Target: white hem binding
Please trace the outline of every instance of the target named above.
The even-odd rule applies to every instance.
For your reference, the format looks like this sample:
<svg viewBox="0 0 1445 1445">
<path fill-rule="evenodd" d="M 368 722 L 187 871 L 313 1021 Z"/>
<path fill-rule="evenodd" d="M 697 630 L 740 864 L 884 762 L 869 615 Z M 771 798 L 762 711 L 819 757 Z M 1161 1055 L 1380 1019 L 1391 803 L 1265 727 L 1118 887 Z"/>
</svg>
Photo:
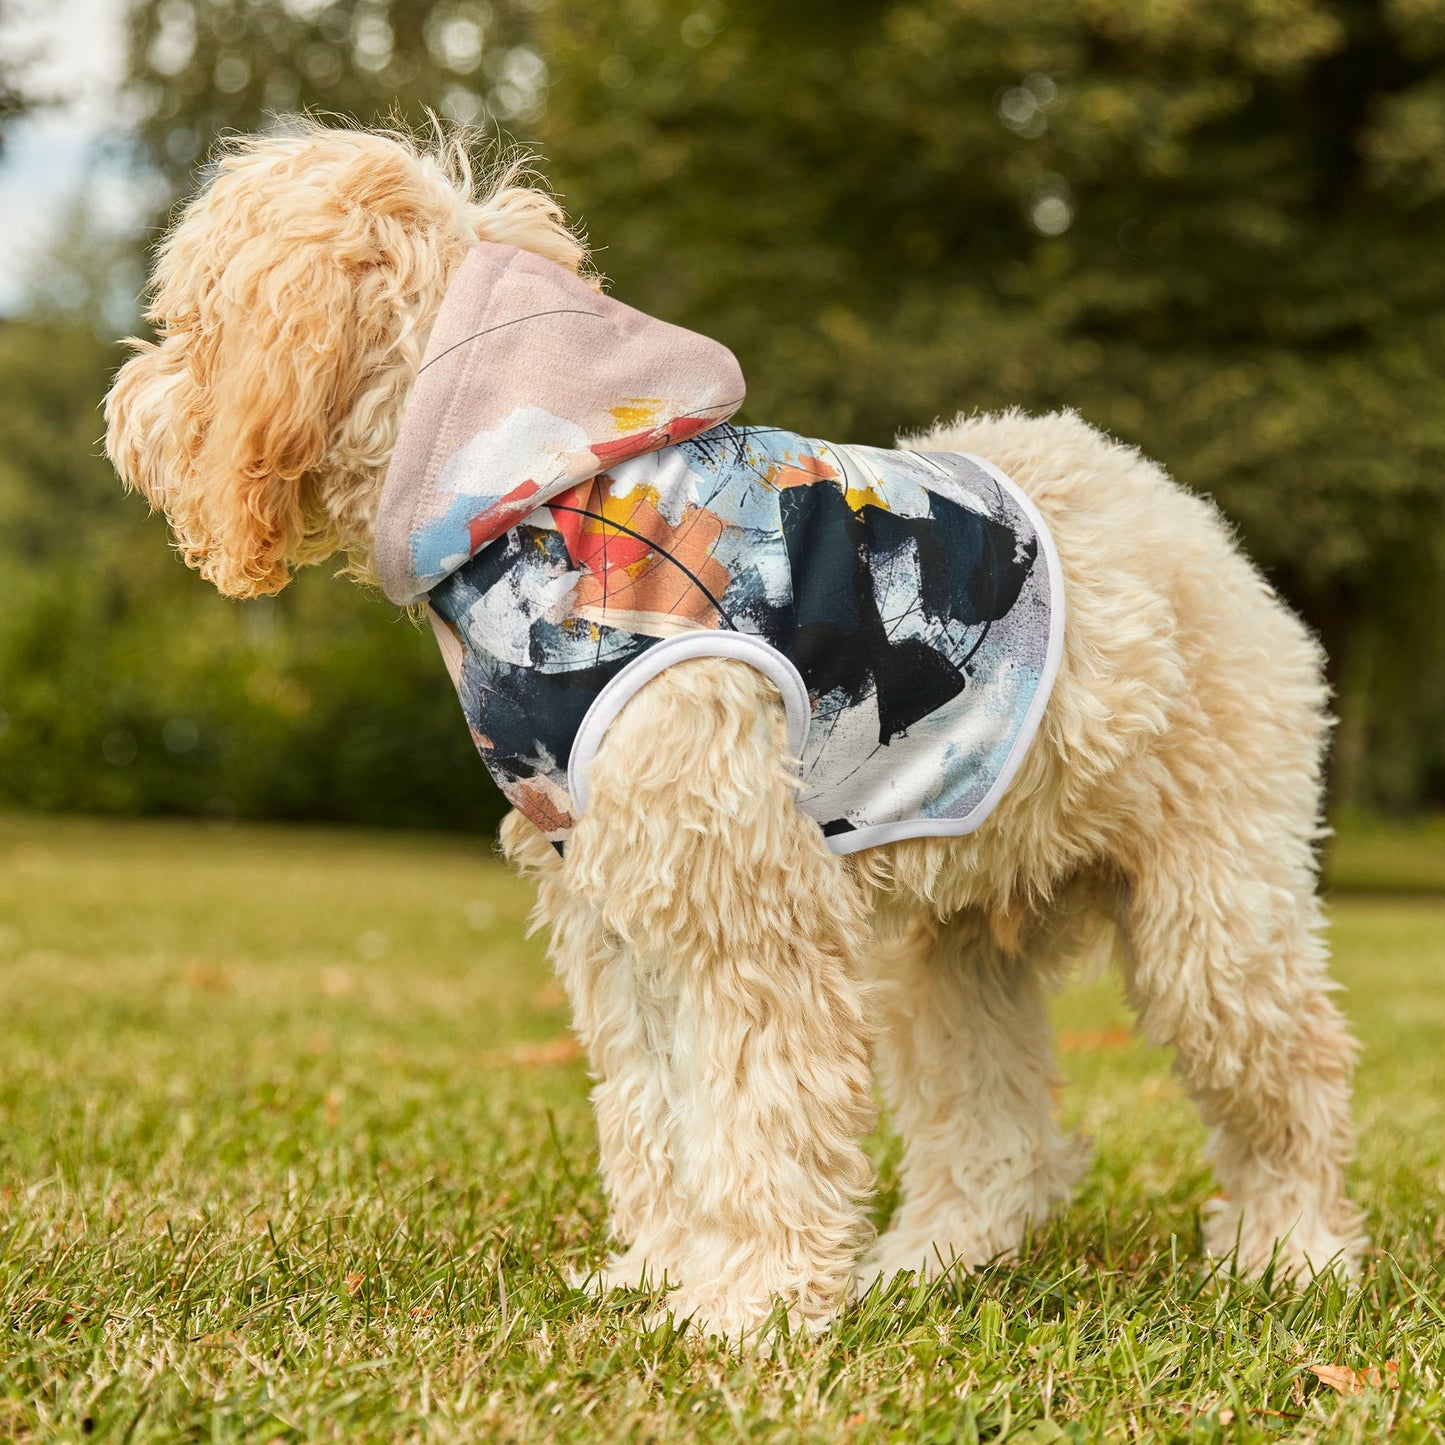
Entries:
<svg viewBox="0 0 1445 1445">
<path fill-rule="evenodd" d="M 790 755 L 801 760 L 810 728 L 811 705 L 804 681 L 792 662 L 763 638 L 751 634 L 707 628 L 660 640 L 610 678 L 584 716 L 568 759 L 568 786 L 577 818 L 586 810 L 591 765 L 607 731 L 638 690 L 674 663 L 702 657 L 733 658 L 755 667 L 779 688 L 785 709 Z M 906 838 L 968 835 L 988 818 L 1016 774 L 1040 724 L 1061 664 L 1065 616 L 1062 569 L 1051 534 L 1034 503 L 994 464 L 974 453 L 951 453 L 975 463 L 1006 490 L 1032 523 L 1049 571 L 1050 627 L 1044 666 L 1038 686 L 1002 769 L 982 799 L 963 818 L 925 818 L 897 820 L 824 837 L 832 853 L 843 855 Z"/>
<path fill-rule="evenodd" d="M 811 724 L 811 705 L 805 684 L 793 663 L 763 639 L 753 634 L 702 628 L 658 641 L 622 667 L 604 686 L 585 714 L 568 759 L 568 789 L 574 805 L 574 817 L 580 817 L 586 807 L 591 764 L 607 730 L 638 690 L 668 667 L 682 661 L 704 657 L 734 658 L 755 667 L 779 688 L 786 712 L 789 754 L 800 760 Z"/>
</svg>

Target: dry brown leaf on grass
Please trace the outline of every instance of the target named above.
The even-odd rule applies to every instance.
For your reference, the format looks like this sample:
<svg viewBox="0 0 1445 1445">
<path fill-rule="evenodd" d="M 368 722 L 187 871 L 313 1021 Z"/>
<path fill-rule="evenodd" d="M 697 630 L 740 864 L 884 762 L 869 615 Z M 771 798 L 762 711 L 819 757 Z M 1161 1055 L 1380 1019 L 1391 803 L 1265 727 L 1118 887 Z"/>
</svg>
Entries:
<svg viewBox="0 0 1445 1445">
<path fill-rule="evenodd" d="M 192 960 L 185 965 L 182 972 L 182 981 L 186 986 L 200 990 L 216 992 L 227 992 L 230 988 L 230 980 L 222 970 L 202 961 Z"/>
<path fill-rule="evenodd" d="M 565 1035 L 543 1042 L 517 1045 L 503 1053 L 498 1061 L 504 1064 L 517 1065 L 525 1067 L 540 1067 L 569 1063 L 583 1056 L 581 1046 L 573 1035 Z"/>
<path fill-rule="evenodd" d="M 537 993 L 534 1000 L 535 1005 L 541 1008 L 553 1009 L 565 1006 L 568 1001 L 564 988 L 559 981 L 554 979 L 548 981 Z"/>
<path fill-rule="evenodd" d="M 339 997 L 350 991 L 353 985 L 352 977 L 345 969 L 338 967 L 327 967 L 322 970 L 319 976 L 320 989 L 327 997 Z"/>
<path fill-rule="evenodd" d="M 1369 1388 L 1399 1389 L 1398 1361 L 1386 1361 L 1382 1372 L 1379 1368 L 1357 1369 L 1351 1367 L 1312 1363 L 1308 1368 L 1323 1384 L 1342 1395 L 1359 1395 Z"/>
<path fill-rule="evenodd" d="M 1122 1027 L 1113 1027 L 1106 1030 L 1078 1032 L 1063 1031 L 1057 1036 L 1057 1043 L 1060 1050 L 1066 1052 L 1081 1052 L 1104 1051 L 1127 1047 L 1136 1040 L 1131 1031 Z"/>
</svg>

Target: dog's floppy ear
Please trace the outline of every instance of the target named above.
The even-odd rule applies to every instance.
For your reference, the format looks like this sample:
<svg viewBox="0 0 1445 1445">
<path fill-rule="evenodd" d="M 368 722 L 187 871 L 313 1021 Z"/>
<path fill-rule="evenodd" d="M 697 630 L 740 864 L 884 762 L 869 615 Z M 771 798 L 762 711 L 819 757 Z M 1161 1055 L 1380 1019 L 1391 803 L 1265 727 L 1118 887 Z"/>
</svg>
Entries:
<svg viewBox="0 0 1445 1445">
<path fill-rule="evenodd" d="M 292 568 L 344 551 L 360 577 L 368 570 L 372 514 L 406 399 L 449 279 L 479 236 L 504 236 L 575 269 L 586 255 L 549 196 L 520 184 L 520 161 L 478 194 L 460 137 L 424 154 L 405 138 L 299 122 L 292 132 L 238 138 L 222 145 L 214 176 L 178 218 L 157 256 L 149 318 L 157 327 L 157 343 L 138 342 L 107 398 L 107 449 L 123 479 L 166 513 L 182 557 L 225 594 L 246 598 L 285 587 Z"/>
<path fill-rule="evenodd" d="M 178 315 L 160 349 L 178 346 L 184 355 L 189 405 L 175 395 L 169 422 L 177 434 L 179 474 L 160 485 L 184 560 L 228 596 L 249 597 L 277 592 L 291 579 L 288 561 L 302 560 L 307 532 L 306 482 L 323 461 L 341 406 L 350 400 L 358 359 L 355 280 L 325 245 L 301 240 L 288 245 L 248 245 L 196 294 L 195 311 Z M 157 296 L 157 309 L 166 308 L 165 288 Z"/>
<path fill-rule="evenodd" d="M 234 262 L 197 289 L 190 309 L 167 316 L 163 289 L 154 308 L 164 316 L 160 343 L 134 343 L 138 352 L 121 370 L 107 400 L 107 449 L 121 476 L 167 514 L 182 557 L 227 596 L 250 597 L 277 592 L 291 579 L 287 559 L 297 560 L 307 533 L 305 482 L 325 456 L 330 432 L 354 369 L 354 289 L 318 247 L 301 245 L 247 264 Z"/>
<path fill-rule="evenodd" d="M 227 595 L 244 598 L 274 593 L 288 584 L 293 566 L 323 559 L 346 544 L 323 505 L 322 492 L 377 464 L 407 367 L 394 365 L 380 386 L 375 373 L 406 349 L 397 345 L 417 307 L 414 255 L 428 249 L 413 181 L 419 162 L 399 146 L 367 135 L 311 131 L 296 139 L 239 141 L 223 158 L 214 181 L 193 200 L 158 252 L 149 316 L 158 329 L 157 344 L 135 343 L 137 354 L 121 369 L 107 402 L 107 449 L 123 478 L 165 512 L 184 560 Z M 456 198 L 448 193 L 424 198 L 455 229 Z M 367 405 L 361 396 L 367 375 L 377 393 Z"/>
<path fill-rule="evenodd" d="M 211 414 L 190 458 L 196 490 L 205 501 L 199 535 L 177 537 L 187 560 L 225 594 L 245 597 L 277 592 L 290 580 L 288 560 L 299 560 L 307 530 L 306 479 L 322 464 L 341 406 L 350 401 L 357 361 L 356 286 L 321 246 L 302 244 L 257 266 L 233 265 L 202 305 L 203 321 L 189 347 L 189 368 L 199 393 L 210 400 Z"/>
</svg>

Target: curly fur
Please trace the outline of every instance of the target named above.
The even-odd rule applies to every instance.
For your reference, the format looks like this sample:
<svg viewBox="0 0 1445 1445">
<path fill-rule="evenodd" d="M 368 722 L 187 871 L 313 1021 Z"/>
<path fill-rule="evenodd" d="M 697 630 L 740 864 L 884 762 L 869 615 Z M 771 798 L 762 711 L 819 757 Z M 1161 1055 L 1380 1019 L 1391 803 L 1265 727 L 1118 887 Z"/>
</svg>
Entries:
<svg viewBox="0 0 1445 1445">
<path fill-rule="evenodd" d="M 301 122 L 291 134 L 237 138 L 222 145 L 211 183 L 186 206 L 157 253 L 147 314 L 158 340 L 129 342 L 137 353 L 120 371 L 106 403 L 108 453 L 122 478 L 166 514 L 184 560 L 228 596 L 272 594 L 288 584 L 292 568 L 345 552 L 362 580 L 369 580 L 371 521 L 404 406 L 451 275 L 477 239 L 519 245 L 577 271 L 586 254 L 549 195 L 520 183 L 526 167 L 516 162 L 480 189 L 460 139 L 428 153 L 405 135 L 382 135 Z"/>
<path fill-rule="evenodd" d="M 960 418 L 904 445 L 985 455 L 1034 499 L 1060 549 L 1068 611 L 1063 662 L 1037 740 L 987 825 L 966 838 L 910 840 L 839 859 L 795 806 L 777 693 L 747 664 L 713 659 L 679 663 L 646 686 L 615 723 L 592 768 L 592 800 L 562 860 L 519 814 L 503 826 L 506 853 L 538 880 L 538 911 L 594 1072 L 601 1164 L 618 1252 L 595 1275 L 597 1285 L 665 1282 L 671 1311 L 729 1339 L 757 1333 L 779 1301 L 800 1326 L 823 1326 L 861 1280 L 977 1264 L 1013 1253 L 1029 1225 L 1068 1197 L 1085 1155 L 1054 1123 L 1047 993 L 1113 922 L 1127 987 L 1146 1038 L 1175 1048 L 1179 1071 L 1212 1129 L 1212 1158 L 1225 1196 L 1208 1219 L 1206 1245 L 1249 1272 L 1353 1270 L 1364 1241 L 1341 1181 L 1350 1150 L 1351 1039 L 1332 1001 L 1315 883 L 1326 704 L 1318 646 L 1237 550 L 1219 515 L 1145 459 L 1070 415 L 1003 414 Z M 151 315 L 159 334 L 122 368 L 107 403 L 108 449 L 121 475 L 167 513 L 185 559 L 232 596 L 277 591 L 297 566 L 342 552 L 363 581 L 370 575 L 370 523 L 399 418 L 448 279 L 474 237 L 507 240 L 577 269 L 585 257 L 553 201 L 509 172 L 479 191 L 459 149 L 426 152 L 404 138 L 308 126 L 292 135 L 235 141 L 159 250 Z M 859 1142 L 874 1123 L 869 1055 L 876 1051 L 890 1111 L 905 1140 L 899 1214 L 872 1247 L 865 1209 L 872 1178 Z"/>
</svg>

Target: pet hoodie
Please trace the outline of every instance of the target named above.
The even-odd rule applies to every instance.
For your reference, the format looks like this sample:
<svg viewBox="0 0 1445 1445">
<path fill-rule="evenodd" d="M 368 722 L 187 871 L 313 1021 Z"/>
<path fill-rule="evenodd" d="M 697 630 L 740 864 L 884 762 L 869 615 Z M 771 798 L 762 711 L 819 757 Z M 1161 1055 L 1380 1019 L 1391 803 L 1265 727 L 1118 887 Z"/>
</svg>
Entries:
<svg viewBox="0 0 1445 1445">
<path fill-rule="evenodd" d="M 470 252 L 447 291 L 401 426 L 375 522 L 377 572 L 388 598 L 405 607 L 424 598 L 476 747 L 506 797 L 560 847 L 587 805 L 589 766 L 611 722 L 639 688 L 673 662 L 710 655 L 747 661 L 776 684 L 786 712 L 789 748 L 800 764 L 800 804 L 839 854 L 898 838 L 969 833 L 985 819 L 1013 776 L 1038 726 L 1062 651 L 1063 597 L 1055 546 L 1034 506 L 993 464 L 975 456 L 830 444 L 774 428 L 730 424 L 745 395 L 740 368 L 727 348 L 602 296 L 560 266 L 515 248 L 483 242 Z"/>
</svg>

